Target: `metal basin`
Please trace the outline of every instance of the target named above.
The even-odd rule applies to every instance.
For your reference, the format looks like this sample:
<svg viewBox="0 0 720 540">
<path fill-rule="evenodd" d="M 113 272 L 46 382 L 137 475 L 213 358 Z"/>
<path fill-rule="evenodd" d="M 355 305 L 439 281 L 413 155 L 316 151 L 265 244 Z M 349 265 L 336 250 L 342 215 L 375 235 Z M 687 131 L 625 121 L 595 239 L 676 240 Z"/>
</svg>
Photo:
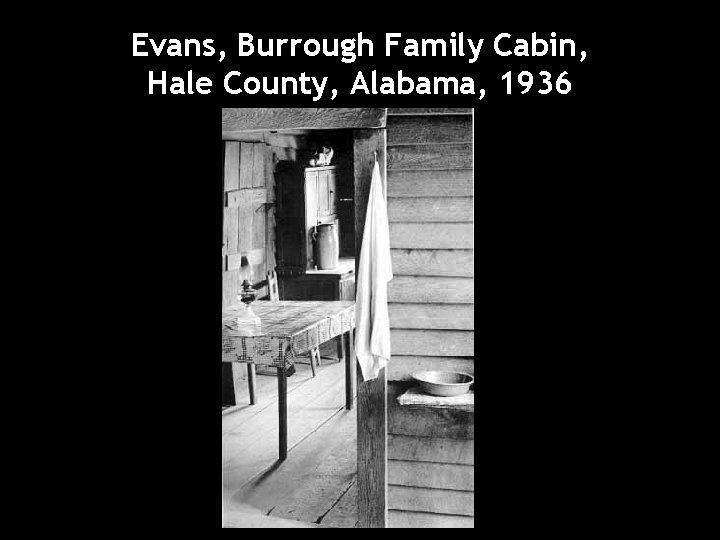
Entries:
<svg viewBox="0 0 720 540">
<path fill-rule="evenodd" d="M 412 376 L 420 385 L 424 392 L 432 395 L 445 397 L 462 395 L 468 392 L 471 385 L 474 381 L 474 377 L 466 373 L 447 371 L 420 371 L 412 374 Z"/>
</svg>

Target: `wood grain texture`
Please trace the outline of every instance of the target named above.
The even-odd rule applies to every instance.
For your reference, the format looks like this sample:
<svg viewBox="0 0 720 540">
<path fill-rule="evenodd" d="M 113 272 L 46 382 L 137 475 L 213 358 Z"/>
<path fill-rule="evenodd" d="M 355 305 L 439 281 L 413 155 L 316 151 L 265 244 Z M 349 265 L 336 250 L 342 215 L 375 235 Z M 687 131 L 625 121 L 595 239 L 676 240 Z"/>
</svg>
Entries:
<svg viewBox="0 0 720 540">
<path fill-rule="evenodd" d="M 233 132 L 242 131 L 294 129 L 372 128 L 385 128 L 387 109 L 379 108 L 222 108 L 222 124 L 223 138 L 229 137 Z"/>
<path fill-rule="evenodd" d="M 429 223 L 436 222 L 465 222 L 472 223 L 474 213 L 472 197 L 432 198 L 425 197 L 419 198 L 389 198 L 388 203 L 388 221 L 393 222 L 407 222 Z"/>
<path fill-rule="evenodd" d="M 434 116 L 431 120 L 423 116 L 398 116 L 390 117 L 387 122 L 388 138 L 388 146 L 419 144 L 471 143 L 473 139 L 471 115 L 448 115 L 446 116 Z"/>
<path fill-rule="evenodd" d="M 474 228 L 472 223 L 444 223 L 440 224 L 424 223 L 409 224 L 405 223 L 390 223 L 390 238 L 391 248 L 434 249 L 470 249 L 474 247 Z"/>
<path fill-rule="evenodd" d="M 454 356 L 469 357 L 474 356 L 474 331 L 440 330 L 423 330 L 391 329 L 392 355 L 423 356 Z"/>
<path fill-rule="evenodd" d="M 474 251 L 470 249 L 391 249 L 392 270 L 395 276 L 411 275 L 416 276 L 474 277 Z"/>
<path fill-rule="evenodd" d="M 469 466 L 474 465 L 474 440 L 431 438 L 422 438 L 400 435 L 388 435 L 388 458 L 393 460 L 457 464 Z"/>
<path fill-rule="evenodd" d="M 257 143 L 253 145 L 253 170 L 252 183 L 253 187 L 265 186 L 265 163 L 266 145 L 263 143 Z"/>
<path fill-rule="evenodd" d="M 240 162 L 239 185 L 240 188 L 251 188 L 253 185 L 253 169 L 254 159 L 253 155 L 254 145 L 253 143 L 240 143 Z"/>
<path fill-rule="evenodd" d="M 422 512 L 415 512 L 395 510 L 390 510 L 388 518 L 389 523 L 388 528 L 440 528 L 444 529 L 455 528 L 475 528 L 474 517 L 466 516 L 454 516 Z"/>
<path fill-rule="evenodd" d="M 358 435 L 357 440 L 358 484 L 358 511 L 360 528 L 385 528 L 387 524 L 387 408 L 386 404 L 387 386 L 385 369 L 381 370 L 377 380 L 364 381 L 358 365 L 357 370 L 357 407 Z M 355 220 L 355 233 L 356 245 L 361 247 L 374 160 L 374 152 L 377 152 L 381 170 L 385 170 L 386 155 L 385 130 L 354 130 Z M 357 275 L 358 256 L 355 271 Z"/>
<path fill-rule="evenodd" d="M 448 169 L 463 169 L 472 168 L 473 164 L 472 144 L 448 144 L 435 146 L 429 145 L 400 146 L 388 147 L 388 170 Z"/>
<path fill-rule="evenodd" d="M 470 516 L 474 515 L 474 492 L 421 488 L 417 488 L 389 485 L 389 504 L 391 509 L 408 511 Z"/>
<path fill-rule="evenodd" d="M 401 406 L 397 401 L 398 396 L 410 386 L 406 383 L 393 382 L 387 385 L 387 426 L 388 434 L 444 439 L 474 439 L 474 411 L 459 410 L 409 406 Z"/>
<path fill-rule="evenodd" d="M 438 304 L 416 303 L 390 303 L 388 306 L 391 328 L 420 329 L 474 330 L 474 304 Z"/>
<path fill-rule="evenodd" d="M 388 381 L 411 381 L 413 372 L 425 370 L 438 370 L 457 371 L 474 375 L 474 358 L 470 357 L 458 357 L 426 356 L 410 355 L 406 356 L 393 354 L 391 361 L 388 365 Z"/>
<path fill-rule="evenodd" d="M 224 210 L 224 214 L 223 218 L 224 222 L 225 238 L 224 240 L 227 253 L 230 254 L 238 253 L 238 244 L 239 240 L 238 229 L 238 207 L 226 207 Z"/>
<path fill-rule="evenodd" d="M 446 489 L 464 491 L 474 491 L 474 467 L 466 465 L 396 460 L 389 460 L 388 465 L 388 480 L 390 485 L 439 489 Z"/>
<path fill-rule="evenodd" d="M 388 284 L 388 302 L 399 303 L 428 303 L 451 304 L 474 304 L 474 278 L 449 277 L 396 276 Z"/>
<path fill-rule="evenodd" d="M 473 108 L 388 108 L 388 116 L 407 115 L 439 115 L 458 114 L 465 115 L 473 113 Z"/>
<path fill-rule="evenodd" d="M 225 191 L 229 191 L 238 189 L 239 175 L 239 161 L 240 147 L 238 142 L 225 142 L 225 148 L 224 171 L 224 187 Z"/>
<path fill-rule="evenodd" d="M 253 209 L 257 209 L 257 206 L 266 202 L 268 197 L 267 190 L 264 188 L 257 188 L 237 190 L 231 191 L 226 193 L 226 207 L 238 207 L 242 201 L 248 201 L 253 205 Z"/>
<path fill-rule="evenodd" d="M 450 170 L 397 170 L 388 172 L 388 189 L 387 194 L 389 198 L 408 197 L 465 197 L 472 196 L 474 192 L 473 169 L 452 169 Z"/>
</svg>

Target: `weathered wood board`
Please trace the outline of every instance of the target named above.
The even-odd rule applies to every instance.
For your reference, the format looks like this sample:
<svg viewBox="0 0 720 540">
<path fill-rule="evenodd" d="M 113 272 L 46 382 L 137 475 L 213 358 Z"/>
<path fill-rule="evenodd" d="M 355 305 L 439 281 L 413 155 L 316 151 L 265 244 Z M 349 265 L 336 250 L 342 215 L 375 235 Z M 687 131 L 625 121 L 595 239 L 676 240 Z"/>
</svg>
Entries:
<svg viewBox="0 0 720 540">
<path fill-rule="evenodd" d="M 470 249 L 391 249 L 392 270 L 395 276 L 407 275 L 408 276 L 474 277 L 474 251 Z"/>
<path fill-rule="evenodd" d="M 388 528 L 440 528 L 444 529 L 455 528 L 474 528 L 474 517 L 466 516 L 458 516 L 421 512 L 415 512 L 395 510 L 390 510 L 388 519 L 389 523 Z"/>
<path fill-rule="evenodd" d="M 417 303 L 389 303 L 388 308 L 392 328 L 423 329 L 474 330 L 474 304 L 439 304 Z"/>
<path fill-rule="evenodd" d="M 388 116 L 405 115 L 439 115 L 458 114 L 465 115 L 473 113 L 473 108 L 388 108 Z"/>
<path fill-rule="evenodd" d="M 390 485 L 389 490 L 389 504 L 391 509 L 408 511 L 469 516 L 474 516 L 474 492 L 468 491 L 444 490 Z"/>
<path fill-rule="evenodd" d="M 473 169 L 453 169 L 451 170 L 402 170 L 388 171 L 387 192 L 388 198 L 409 197 L 413 198 L 422 197 L 468 197 L 474 195 Z"/>
<path fill-rule="evenodd" d="M 467 143 L 460 144 L 430 145 L 388 146 L 388 170 L 446 169 L 464 169 L 471 168 L 473 163 L 472 145 Z"/>
<path fill-rule="evenodd" d="M 431 144 L 466 143 L 472 142 L 472 115 L 456 116 L 434 116 L 431 122 L 419 114 L 418 116 L 394 116 L 389 118 L 387 122 L 388 136 L 388 145 Z"/>
<path fill-rule="evenodd" d="M 446 222 L 467 222 L 472 223 L 474 214 L 473 197 L 448 197 L 442 198 L 436 197 L 430 198 L 426 197 L 406 198 L 389 198 L 387 208 L 389 222 L 421 223 Z"/>
<path fill-rule="evenodd" d="M 391 460 L 388 467 L 389 472 L 388 481 L 390 485 L 466 491 L 474 491 L 474 467 L 470 465 L 439 463 L 397 460 Z"/>
<path fill-rule="evenodd" d="M 474 245 L 474 229 L 472 223 L 389 223 L 391 248 L 436 249 L 472 249 Z"/>
<path fill-rule="evenodd" d="M 388 301 L 400 303 L 431 303 L 454 304 L 474 304 L 474 278 L 450 277 L 396 276 L 390 281 L 388 287 Z"/>
<path fill-rule="evenodd" d="M 386 109 L 378 108 L 222 108 L 222 124 L 223 138 L 229 137 L 231 133 L 239 131 L 275 130 L 286 129 L 322 129 L 345 128 L 384 128 L 386 121 Z"/>
<path fill-rule="evenodd" d="M 474 440 L 431 438 L 422 438 L 400 435 L 388 435 L 388 456 L 390 460 L 394 460 L 456 464 L 469 466 L 474 465 Z"/>
<path fill-rule="evenodd" d="M 391 327 L 392 355 L 399 355 L 419 356 L 423 355 L 432 356 L 460 356 L 465 357 L 474 356 L 474 331 L 435 330 L 396 329 Z"/>
</svg>

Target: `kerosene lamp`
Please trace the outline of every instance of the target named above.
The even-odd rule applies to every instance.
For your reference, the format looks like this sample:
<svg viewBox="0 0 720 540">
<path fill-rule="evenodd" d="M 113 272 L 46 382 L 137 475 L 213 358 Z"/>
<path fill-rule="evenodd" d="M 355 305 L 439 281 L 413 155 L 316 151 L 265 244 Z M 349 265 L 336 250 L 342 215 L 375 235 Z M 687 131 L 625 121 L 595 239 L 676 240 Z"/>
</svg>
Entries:
<svg viewBox="0 0 720 540">
<path fill-rule="evenodd" d="M 243 282 L 238 297 L 241 303 L 239 310 L 237 319 L 238 327 L 238 331 L 243 335 L 255 335 L 260 332 L 261 324 L 261 320 L 253 311 L 250 305 L 256 298 L 257 292 L 246 278 Z"/>
</svg>

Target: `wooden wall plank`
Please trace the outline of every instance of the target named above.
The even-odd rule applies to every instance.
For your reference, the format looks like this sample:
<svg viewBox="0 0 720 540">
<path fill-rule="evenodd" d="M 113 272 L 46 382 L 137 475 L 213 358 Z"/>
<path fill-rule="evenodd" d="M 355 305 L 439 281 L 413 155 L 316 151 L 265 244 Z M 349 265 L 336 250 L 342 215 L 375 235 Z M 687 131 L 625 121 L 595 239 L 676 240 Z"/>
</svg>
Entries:
<svg viewBox="0 0 720 540">
<path fill-rule="evenodd" d="M 470 357 L 425 356 L 409 355 L 393 355 L 388 365 L 388 381 L 411 381 L 413 373 L 424 370 L 438 370 L 457 371 L 474 375 L 474 358 Z"/>
<path fill-rule="evenodd" d="M 473 139 L 471 115 L 458 115 L 434 116 L 429 122 L 427 117 L 420 116 L 394 116 L 389 118 L 387 123 L 388 137 L 388 146 L 393 146 L 415 144 L 430 144 L 471 143 Z"/>
<path fill-rule="evenodd" d="M 473 222 L 473 197 L 436 198 L 426 198 L 389 198 L 388 203 L 388 221 L 393 222 L 416 222 L 421 223 L 444 222 Z"/>
<path fill-rule="evenodd" d="M 427 277 L 405 276 L 395 276 L 390 282 L 388 288 L 388 301 L 400 303 L 430 303 L 453 304 L 472 304 L 474 300 L 474 278 L 450 277 Z"/>
<path fill-rule="evenodd" d="M 389 504 L 391 509 L 400 510 L 469 516 L 474 516 L 474 492 L 417 488 L 401 486 L 389 486 Z"/>
<path fill-rule="evenodd" d="M 388 464 L 388 481 L 390 485 L 439 489 L 446 489 L 462 491 L 474 491 L 474 467 L 470 465 L 394 460 L 390 460 Z"/>
<path fill-rule="evenodd" d="M 357 412 L 358 500 L 359 528 L 385 528 L 387 524 L 387 407 L 386 396 L 387 392 L 386 369 L 382 369 L 377 379 L 364 381 L 359 366 L 357 366 Z M 356 246 L 362 246 L 362 241 L 374 161 L 374 152 L 377 152 L 381 170 L 385 170 L 386 160 L 386 137 L 385 130 L 354 130 L 354 162 L 355 234 Z M 356 257 L 356 275 L 359 258 Z"/>
<path fill-rule="evenodd" d="M 451 356 L 474 357 L 474 331 L 444 330 L 391 329 L 392 355 L 423 356 Z"/>
<path fill-rule="evenodd" d="M 263 143 L 257 143 L 253 145 L 253 165 L 252 184 L 254 187 L 265 186 L 265 163 L 266 145 Z"/>
<path fill-rule="evenodd" d="M 238 191 L 239 202 L 237 207 L 238 213 L 238 252 L 250 251 L 253 247 L 253 221 L 255 216 L 253 200 L 253 190 L 247 189 L 242 189 Z"/>
<path fill-rule="evenodd" d="M 252 204 L 256 206 L 267 202 L 268 195 L 266 190 L 263 186 L 262 188 L 257 188 L 237 190 L 231 191 L 226 193 L 226 206 L 230 207 L 233 206 L 240 206 L 241 201 L 250 200 Z"/>
<path fill-rule="evenodd" d="M 239 175 L 239 161 L 240 147 L 238 142 L 225 142 L 225 149 L 224 172 L 224 187 L 225 191 L 229 191 L 238 189 Z"/>
<path fill-rule="evenodd" d="M 451 223 L 433 224 L 422 224 L 390 223 L 390 238 L 391 248 L 436 249 L 472 249 L 474 244 L 474 227 L 472 223 L 464 224 Z"/>
<path fill-rule="evenodd" d="M 391 249 L 391 255 L 393 274 L 397 276 L 408 275 L 423 276 L 474 277 L 474 251 L 470 249 L 447 249 L 441 250 L 419 249 Z"/>
<path fill-rule="evenodd" d="M 224 139 L 235 131 L 295 129 L 385 128 L 387 109 L 381 108 L 222 108 L 222 130 Z"/>
<path fill-rule="evenodd" d="M 448 144 L 439 146 L 425 145 L 388 147 L 388 170 L 396 170 L 439 169 L 463 169 L 472 168 L 473 164 L 472 144 Z"/>
<path fill-rule="evenodd" d="M 388 459 L 393 460 L 424 462 L 435 462 L 453 464 L 460 464 L 470 466 L 474 465 L 474 440 L 447 439 L 435 438 L 421 438 L 399 435 L 388 435 Z"/>
<path fill-rule="evenodd" d="M 473 113 L 473 108 L 388 108 L 388 116 L 395 115 L 437 115 L 460 114 L 464 115 Z"/>
<path fill-rule="evenodd" d="M 421 512 L 415 512 L 395 510 L 390 510 L 388 514 L 388 528 L 440 528 L 444 529 L 453 528 L 475 528 L 474 517 L 466 516 L 455 516 Z"/>
<path fill-rule="evenodd" d="M 240 161 L 239 184 L 239 188 L 249 188 L 253 186 L 253 165 L 254 161 L 253 154 L 253 143 L 240 143 Z"/>
<path fill-rule="evenodd" d="M 417 303 L 389 303 L 388 308 L 391 328 L 422 329 L 474 330 L 474 304 L 439 304 Z"/>
<path fill-rule="evenodd" d="M 444 439 L 460 439 L 465 440 L 474 439 L 474 411 L 401 405 L 397 402 L 397 398 L 411 386 L 409 383 L 393 382 L 387 384 L 387 434 Z"/>
<path fill-rule="evenodd" d="M 222 278 L 223 284 L 222 288 L 223 292 L 223 308 L 236 302 L 237 301 L 238 281 L 239 273 L 236 269 L 235 271 L 222 272 Z"/>
<path fill-rule="evenodd" d="M 233 254 L 238 252 L 238 207 L 226 207 L 224 210 L 224 219 L 226 235 L 225 242 L 228 254 Z"/>
<path fill-rule="evenodd" d="M 463 197 L 472 196 L 474 192 L 473 169 L 452 169 L 450 170 L 397 170 L 388 172 L 388 189 L 387 194 L 389 198 L 406 197 Z"/>
</svg>

